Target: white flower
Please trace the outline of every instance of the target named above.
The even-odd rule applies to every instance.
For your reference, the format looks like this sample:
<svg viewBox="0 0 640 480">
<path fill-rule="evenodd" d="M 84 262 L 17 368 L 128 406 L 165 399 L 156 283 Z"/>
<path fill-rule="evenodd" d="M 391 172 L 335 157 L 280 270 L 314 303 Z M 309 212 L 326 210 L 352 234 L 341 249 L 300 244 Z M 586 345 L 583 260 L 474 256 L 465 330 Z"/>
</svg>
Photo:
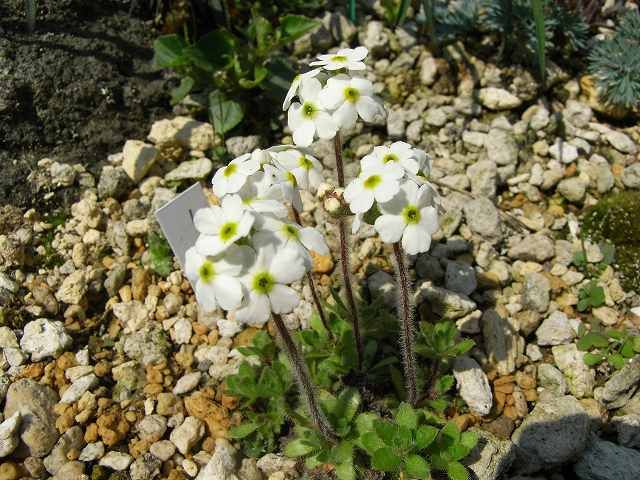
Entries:
<svg viewBox="0 0 640 480">
<path fill-rule="evenodd" d="M 361 171 L 358 177 L 348 184 L 344 192 L 344 198 L 349 204 L 351 210 L 354 214 L 367 212 L 372 206 L 374 201 L 383 202 L 389 201 L 399 190 L 399 180 L 404 174 L 403 168 L 393 162 L 385 165 L 376 165 L 368 169 Z"/>
<path fill-rule="evenodd" d="M 236 311 L 235 317 L 240 323 L 259 326 L 267 322 L 271 313 L 282 314 L 291 312 L 299 304 L 299 296 L 288 284 L 299 280 L 304 276 L 306 269 L 303 261 L 296 249 L 288 248 L 278 248 L 271 242 L 262 243 L 260 239 L 256 238 L 253 245 L 257 247 L 257 258 L 248 275 L 244 276 L 242 281 L 248 291 L 248 295 L 245 299 L 240 309 Z"/>
<path fill-rule="evenodd" d="M 401 240 L 402 246 L 407 253 L 412 255 L 428 251 L 431 243 L 431 236 L 438 230 L 438 218 L 437 211 L 433 204 L 433 196 L 429 185 L 423 185 L 419 187 L 412 181 L 406 181 L 402 185 L 398 194 L 388 202 L 378 204 L 382 215 L 376 219 L 374 227 L 384 242 L 395 243 Z"/>
<path fill-rule="evenodd" d="M 293 132 L 293 139 L 296 145 L 305 146 L 309 146 L 313 141 L 316 134 L 323 139 L 330 139 L 334 137 L 338 128 L 330 114 L 324 110 L 319 100 L 319 95 L 322 89 L 321 83 L 315 78 L 306 78 L 302 80 L 299 95 L 302 104 L 298 102 L 293 103 L 288 111 L 288 124 Z"/>
<path fill-rule="evenodd" d="M 298 212 L 302 211 L 303 206 L 296 178 L 293 173 L 277 162 L 263 166 L 265 173 L 272 176 L 273 180 L 269 195 L 270 197 L 286 204 L 289 204 Z"/>
<path fill-rule="evenodd" d="M 287 110 L 291 104 L 291 100 L 296 96 L 299 87 L 303 79 L 308 78 L 312 78 L 316 77 L 321 70 L 320 68 L 317 68 L 301 74 L 295 76 L 286 95 L 285 99 L 283 103 L 283 110 Z"/>
<path fill-rule="evenodd" d="M 362 158 L 361 163 L 362 169 L 368 169 L 377 166 L 393 163 L 401 166 L 409 174 L 415 175 L 419 172 L 423 158 L 412 146 L 405 142 L 397 141 L 388 146 L 375 146 L 372 153 Z"/>
<path fill-rule="evenodd" d="M 244 205 L 239 195 L 235 194 L 223 198 L 220 206 L 214 206 L 198 210 L 194 216 L 194 226 L 201 233 L 196 241 L 196 248 L 201 255 L 213 256 L 222 252 L 241 238 L 247 236 L 254 222 L 254 216 Z"/>
<path fill-rule="evenodd" d="M 335 110 L 331 116 L 341 128 L 353 128 L 359 115 L 365 122 L 373 122 L 378 118 L 384 118 L 386 114 L 384 108 L 373 96 L 373 84 L 367 79 L 356 77 L 350 77 L 344 74 L 340 74 L 327 80 L 327 84 L 320 94 L 320 99 L 324 107 L 330 110 Z"/>
<path fill-rule="evenodd" d="M 312 227 L 302 227 L 296 224 L 281 221 L 274 218 L 265 216 L 261 219 L 260 226 L 261 230 L 255 233 L 252 237 L 254 241 L 260 244 L 272 243 L 279 249 L 281 248 L 297 250 L 299 255 L 304 259 L 306 269 L 310 269 L 312 264 L 312 258 L 309 251 L 313 251 L 321 255 L 328 255 L 329 251 L 328 247 L 322 234 L 316 229 Z"/>
<path fill-rule="evenodd" d="M 354 49 L 347 48 L 338 50 L 336 53 L 319 55 L 318 60 L 310 63 L 311 66 L 320 66 L 326 70 L 331 71 L 338 70 L 344 68 L 351 70 L 365 70 L 366 66 L 363 61 L 369 52 L 366 47 L 360 46 Z"/>
<path fill-rule="evenodd" d="M 243 186 L 237 193 L 241 198 L 244 204 L 248 209 L 257 213 L 270 213 L 280 217 L 285 217 L 288 213 L 287 207 L 273 197 L 273 172 L 258 171 L 247 178 L 246 182 Z"/>
<path fill-rule="evenodd" d="M 208 311 L 215 310 L 219 306 L 225 310 L 232 310 L 239 307 L 243 296 L 241 283 L 237 278 L 241 273 L 245 265 L 253 260 L 253 251 L 247 247 L 241 247 L 233 245 L 226 250 L 223 255 L 219 255 L 215 257 L 201 255 L 194 246 L 185 253 L 185 272 L 193 287 L 198 303 Z"/>
<path fill-rule="evenodd" d="M 217 170 L 212 181 L 213 188 L 213 192 L 220 198 L 228 194 L 235 193 L 245 184 L 248 176 L 258 171 L 261 165 L 262 151 L 257 150 L 250 154 L 248 153 L 240 156 L 231 161 L 226 167 L 222 167 Z"/>
<path fill-rule="evenodd" d="M 311 190 L 315 191 L 323 179 L 321 172 L 322 167 L 319 161 L 314 157 L 306 153 L 293 149 L 289 149 L 275 153 L 274 152 L 275 160 L 283 170 L 289 171 L 295 178 L 298 187 L 307 190 Z"/>
</svg>

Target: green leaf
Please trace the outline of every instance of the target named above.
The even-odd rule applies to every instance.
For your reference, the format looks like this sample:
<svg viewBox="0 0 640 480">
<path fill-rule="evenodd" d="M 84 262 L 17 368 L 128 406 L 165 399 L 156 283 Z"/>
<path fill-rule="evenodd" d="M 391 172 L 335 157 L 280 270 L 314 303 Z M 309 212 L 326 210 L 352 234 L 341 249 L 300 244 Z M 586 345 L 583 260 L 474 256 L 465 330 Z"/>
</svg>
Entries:
<svg viewBox="0 0 640 480">
<path fill-rule="evenodd" d="M 621 355 L 626 358 L 631 358 L 636 355 L 635 354 L 633 347 L 633 338 L 629 337 L 623 344 L 621 349 L 620 350 Z"/>
<path fill-rule="evenodd" d="M 587 298 L 583 298 L 579 300 L 577 305 L 578 311 L 582 312 L 587 310 L 589 308 L 590 304 L 589 299 Z"/>
<path fill-rule="evenodd" d="M 407 403 L 403 402 L 399 406 L 397 411 L 395 415 L 395 420 L 398 425 L 403 426 L 409 429 L 416 429 L 418 424 L 418 415 L 416 411 Z"/>
<path fill-rule="evenodd" d="M 376 433 L 384 443 L 388 446 L 394 445 L 393 444 L 396 436 L 397 428 L 394 424 L 388 421 L 384 420 L 376 420 L 374 423 L 374 429 Z"/>
<path fill-rule="evenodd" d="M 307 455 L 314 451 L 314 446 L 305 440 L 296 438 L 287 444 L 284 450 L 284 454 L 289 457 L 299 457 Z"/>
<path fill-rule="evenodd" d="M 359 434 L 363 434 L 374 430 L 374 422 L 380 418 L 377 415 L 369 412 L 365 412 L 358 415 L 356 422 L 356 428 Z"/>
<path fill-rule="evenodd" d="M 448 391 L 453 387 L 455 383 L 455 379 L 453 375 L 444 375 L 436 381 L 435 386 L 436 391 L 440 396 Z"/>
<path fill-rule="evenodd" d="M 625 338 L 625 334 L 624 332 L 612 329 L 609 329 L 606 331 L 606 335 L 615 340 L 621 341 Z"/>
<path fill-rule="evenodd" d="M 178 104 L 181 101 L 189 94 L 193 87 L 195 82 L 192 77 L 187 76 L 182 78 L 179 86 L 171 90 L 171 104 L 174 105 Z"/>
<path fill-rule="evenodd" d="M 404 469 L 409 477 L 419 479 L 425 479 L 429 478 L 430 472 L 430 466 L 428 462 L 422 457 L 415 454 L 411 454 L 405 459 L 404 464 Z"/>
<path fill-rule="evenodd" d="M 458 356 L 462 355 L 472 349 L 475 345 L 475 341 L 471 339 L 465 339 L 456 345 L 455 350 L 456 356 Z"/>
<path fill-rule="evenodd" d="M 475 447 L 477 443 L 479 438 L 477 433 L 472 431 L 462 432 L 461 436 L 460 443 L 466 448 L 470 451 Z"/>
<path fill-rule="evenodd" d="M 211 72 L 225 68 L 231 65 L 236 47 L 236 41 L 233 35 L 223 30 L 215 30 L 201 37 L 195 45 L 189 49 L 188 53 L 190 58 L 196 66 L 206 71 Z"/>
<path fill-rule="evenodd" d="M 588 366 L 594 366 L 600 364 L 605 358 L 605 356 L 601 354 L 587 353 L 585 353 L 584 358 L 584 363 Z"/>
<path fill-rule="evenodd" d="M 579 350 L 585 351 L 589 350 L 593 348 L 606 348 L 609 343 L 607 337 L 599 333 L 595 332 L 589 332 L 579 339 L 577 346 Z"/>
<path fill-rule="evenodd" d="M 417 450 L 422 450 L 430 445 L 435 439 L 438 433 L 438 429 L 432 426 L 428 425 L 423 425 L 418 428 L 416 432 L 415 439 L 415 446 Z"/>
<path fill-rule="evenodd" d="M 625 364 L 625 360 L 623 356 L 618 353 L 614 353 L 616 354 L 610 354 L 607 358 L 608 363 L 614 367 L 615 369 L 619 370 L 623 368 Z"/>
<path fill-rule="evenodd" d="M 457 444 L 460 440 L 460 430 L 454 422 L 450 421 L 440 430 L 440 435 L 446 446 Z"/>
<path fill-rule="evenodd" d="M 392 449 L 387 447 L 379 448 L 373 455 L 372 460 L 372 468 L 386 472 L 393 472 L 397 471 L 402 462 L 402 460 L 399 456 L 394 453 Z"/>
<path fill-rule="evenodd" d="M 591 291 L 590 302 L 593 307 L 597 307 L 602 306 L 605 302 L 605 293 L 603 288 L 599 286 L 595 286 Z"/>
<path fill-rule="evenodd" d="M 180 36 L 174 34 L 162 36 L 156 39 L 153 44 L 154 50 L 153 64 L 157 67 L 162 68 L 173 68 L 184 65 L 189 62 L 184 53 L 184 52 L 188 45 Z"/>
<path fill-rule="evenodd" d="M 469 474 L 465 466 L 458 462 L 450 462 L 447 466 L 447 474 L 451 480 L 469 480 Z"/>
<path fill-rule="evenodd" d="M 635 352 L 640 353 L 640 336 L 637 336 L 633 337 L 633 348 Z"/>
<path fill-rule="evenodd" d="M 378 450 L 385 447 L 385 443 L 373 432 L 367 432 L 360 436 L 360 442 L 366 451 L 372 454 Z"/>
<path fill-rule="evenodd" d="M 241 439 L 246 437 L 257 430 L 259 426 L 258 424 L 248 422 L 234 427 L 230 429 L 230 434 L 231 438 L 237 439 Z"/>
<path fill-rule="evenodd" d="M 270 22 L 265 18 L 261 16 L 256 16 L 253 20 L 250 30 L 255 33 L 255 38 L 257 46 L 261 50 L 268 50 L 271 45 L 271 38 L 273 34 L 273 28 Z"/>
<path fill-rule="evenodd" d="M 280 30 L 283 43 L 284 42 L 292 42 L 298 38 L 299 38 L 318 26 L 321 22 L 299 15 L 286 15 L 280 18 Z"/>
<path fill-rule="evenodd" d="M 240 86 L 247 89 L 254 88 L 263 82 L 267 76 L 268 72 L 267 68 L 257 65 L 254 68 L 254 78 L 250 80 L 242 77 L 239 81 Z"/>
<path fill-rule="evenodd" d="M 243 118 L 243 112 L 239 103 L 233 100 L 226 99 L 220 92 L 215 91 L 210 94 L 209 99 L 209 113 L 216 133 L 225 134 L 239 124 Z"/>
<path fill-rule="evenodd" d="M 332 414 L 339 418 L 343 418 L 349 421 L 355 416 L 360 406 L 361 400 L 361 396 L 358 390 L 352 387 L 343 390 L 339 395 L 337 399 L 336 408 Z"/>
<path fill-rule="evenodd" d="M 355 469 L 352 462 L 345 462 L 339 464 L 335 466 L 335 475 L 338 480 L 356 480 L 356 474 Z"/>
</svg>

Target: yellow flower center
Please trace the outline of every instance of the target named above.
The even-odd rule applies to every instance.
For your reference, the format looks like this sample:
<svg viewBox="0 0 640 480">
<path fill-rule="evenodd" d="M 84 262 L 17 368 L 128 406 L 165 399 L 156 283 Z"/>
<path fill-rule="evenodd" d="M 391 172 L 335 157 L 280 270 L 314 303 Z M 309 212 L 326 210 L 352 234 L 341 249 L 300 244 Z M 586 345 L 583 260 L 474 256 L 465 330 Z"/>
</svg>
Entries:
<svg viewBox="0 0 640 480">
<path fill-rule="evenodd" d="M 382 178 L 378 175 L 371 175 L 363 182 L 363 186 L 367 189 L 374 189 L 382 182 Z"/>
<path fill-rule="evenodd" d="M 226 242 L 236 235 L 237 231 L 238 223 L 236 222 L 227 222 L 220 228 L 219 235 L 222 241 Z"/>
<path fill-rule="evenodd" d="M 420 222 L 421 217 L 418 208 L 412 205 L 407 205 L 402 212 L 402 216 L 406 224 L 416 224 Z"/>
<path fill-rule="evenodd" d="M 198 273 L 200 280 L 206 283 L 210 283 L 215 276 L 215 270 L 213 262 L 209 261 L 210 260 L 205 260 L 199 268 Z"/>
</svg>

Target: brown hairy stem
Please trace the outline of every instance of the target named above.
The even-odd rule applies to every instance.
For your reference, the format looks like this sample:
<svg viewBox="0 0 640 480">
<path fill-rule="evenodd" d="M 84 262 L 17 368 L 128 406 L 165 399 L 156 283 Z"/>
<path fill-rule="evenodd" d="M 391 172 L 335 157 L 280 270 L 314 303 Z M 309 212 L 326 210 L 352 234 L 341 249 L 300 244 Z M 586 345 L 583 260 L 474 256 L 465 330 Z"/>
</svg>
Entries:
<svg viewBox="0 0 640 480">
<path fill-rule="evenodd" d="M 347 298 L 347 301 L 351 316 L 358 360 L 358 370 L 362 370 L 363 362 L 363 342 L 360 329 L 360 324 L 351 281 L 349 255 L 348 237 L 345 218 L 341 216 L 338 221 L 339 233 L 340 257 L 341 272 Z M 334 141 L 334 146 L 338 179 L 338 183 L 341 188 L 345 188 L 344 170 L 342 154 L 342 142 L 340 132 L 337 132 Z"/>
<path fill-rule="evenodd" d="M 408 402 L 414 407 L 418 401 L 416 363 L 414 350 L 415 340 L 415 333 L 410 296 L 410 285 L 403 251 L 400 243 L 394 243 L 393 248 L 398 276 L 399 290 L 399 317 L 401 329 L 400 342 L 402 354 Z"/>
<path fill-rule="evenodd" d="M 292 369 L 301 394 L 303 398 L 312 422 L 321 435 L 330 442 L 337 442 L 337 436 L 319 406 L 313 385 L 305 362 L 284 323 L 280 315 L 274 313 L 273 318 L 276 329 L 291 363 Z"/>
</svg>

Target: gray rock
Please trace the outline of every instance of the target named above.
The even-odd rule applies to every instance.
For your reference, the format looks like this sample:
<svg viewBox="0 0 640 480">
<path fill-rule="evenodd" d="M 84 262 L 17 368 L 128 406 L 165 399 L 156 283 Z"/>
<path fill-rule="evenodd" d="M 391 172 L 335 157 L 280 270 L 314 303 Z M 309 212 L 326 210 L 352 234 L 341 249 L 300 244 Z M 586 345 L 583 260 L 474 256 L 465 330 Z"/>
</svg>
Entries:
<svg viewBox="0 0 640 480">
<path fill-rule="evenodd" d="M 477 282 L 475 270 L 471 265 L 461 262 L 449 261 L 447 263 L 445 277 L 445 287 L 450 290 L 463 295 L 470 295 L 477 287 Z"/>
<path fill-rule="evenodd" d="M 156 442 L 150 446 L 150 452 L 155 456 L 161 460 L 166 461 L 173 456 L 176 450 L 175 446 L 171 441 L 167 440 L 163 440 Z"/>
<path fill-rule="evenodd" d="M 388 111 L 386 122 L 387 132 L 390 138 L 395 139 L 399 139 L 404 137 L 406 129 L 406 116 L 404 111 L 396 109 Z"/>
<path fill-rule="evenodd" d="M 552 353 L 554 358 L 554 362 L 563 373 L 568 384 L 570 393 L 578 398 L 591 396 L 593 392 L 595 381 L 595 372 L 584 363 L 584 352 L 578 350 L 576 344 L 559 345 L 552 347 Z"/>
<path fill-rule="evenodd" d="M 492 161 L 487 160 L 476 162 L 468 167 L 466 173 L 470 181 L 472 193 L 477 196 L 492 198 L 496 196 L 497 181 L 498 177 L 496 164 Z"/>
<path fill-rule="evenodd" d="M 57 291 L 55 295 L 57 299 L 70 305 L 76 305 L 81 302 L 88 288 L 85 274 L 83 270 L 76 270 L 64 279 L 60 287 Z"/>
<path fill-rule="evenodd" d="M 261 136 L 257 135 L 252 135 L 248 136 L 237 136 L 228 138 L 225 143 L 227 149 L 230 155 L 235 158 L 244 154 L 253 152 L 256 149 L 260 147 L 262 140 Z"/>
<path fill-rule="evenodd" d="M 628 188 L 640 188 L 640 163 L 635 163 L 624 168 L 621 179 L 624 185 Z"/>
<path fill-rule="evenodd" d="M 97 187 L 99 199 L 113 198 L 117 200 L 122 200 L 129 192 L 133 185 L 132 181 L 124 170 L 120 167 L 116 167 L 108 165 L 103 167 Z"/>
<path fill-rule="evenodd" d="M 53 321 L 42 318 L 30 322 L 25 326 L 23 336 L 20 343 L 21 349 L 25 352 L 30 354 L 32 361 L 38 361 L 48 357 L 57 357 L 68 348 L 71 346 L 72 339 L 65 331 L 63 323 L 59 321 Z"/>
<path fill-rule="evenodd" d="M 601 389 L 597 389 L 594 396 L 599 401 L 608 409 L 615 409 L 623 407 L 632 397 L 638 389 L 640 385 L 640 355 L 630 360 L 622 369 L 614 373 L 605 383 Z"/>
<path fill-rule="evenodd" d="M 133 460 L 132 456 L 126 453 L 115 451 L 109 451 L 106 455 L 101 458 L 98 465 L 109 468 L 116 471 L 122 471 L 127 469 Z"/>
<path fill-rule="evenodd" d="M 161 439 L 164 435 L 167 429 L 167 420 L 163 415 L 153 414 L 144 417 L 137 426 L 139 438 L 148 442 L 155 442 Z"/>
<path fill-rule="evenodd" d="M 257 460 L 254 458 L 246 458 L 242 460 L 240 468 L 238 470 L 238 476 L 240 480 L 263 480 L 262 472 L 258 469 L 257 464 Z"/>
<path fill-rule="evenodd" d="M 460 395 L 467 404 L 472 412 L 482 416 L 488 414 L 491 409 L 493 399 L 491 389 L 486 375 L 475 360 L 469 357 L 457 357 L 454 363 L 453 373 L 456 380 Z"/>
<path fill-rule="evenodd" d="M 419 76 L 421 83 L 427 86 L 430 86 L 434 84 L 437 78 L 438 70 L 438 65 L 436 60 L 432 55 L 423 54 L 419 62 L 420 70 Z"/>
<path fill-rule="evenodd" d="M 183 423 L 172 431 L 170 436 L 170 440 L 183 455 L 187 455 L 193 447 L 205 434 L 205 427 L 203 422 L 197 418 L 192 416 L 185 418 Z"/>
<path fill-rule="evenodd" d="M 587 127 L 593 116 L 593 112 L 589 106 L 581 102 L 574 100 L 567 100 L 567 102 L 563 114 L 564 119 L 579 128 Z"/>
<path fill-rule="evenodd" d="M 511 441 L 506 440 L 501 440 L 485 430 L 475 430 L 479 437 L 478 443 L 469 455 L 464 461 L 468 468 L 476 475 L 472 478 L 479 480 L 495 480 L 502 477 L 510 468 L 516 457 L 515 449 Z"/>
<path fill-rule="evenodd" d="M 383 271 L 379 271 L 367 277 L 367 285 L 370 292 L 375 298 L 381 298 L 386 305 L 392 308 L 395 307 L 397 300 L 397 285 L 393 276 Z"/>
<path fill-rule="evenodd" d="M 207 480 L 211 479 L 222 480 L 236 480 L 236 457 L 237 451 L 226 439 L 217 439 L 215 450 L 211 458 L 205 467 L 200 472 L 195 480 Z"/>
<path fill-rule="evenodd" d="M 205 157 L 183 162 L 177 167 L 165 175 L 165 180 L 170 181 L 197 180 L 205 178 L 210 174 L 213 168 L 213 164 L 210 159 Z"/>
<path fill-rule="evenodd" d="M 130 335 L 126 336 L 124 344 L 124 352 L 128 357 L 139 361 L 145 365 L 165 360 L 169 348 L 169 344 L 165 332 L 158 326 L 154 324 L 147 324 L 142 329 L 137 331 Z"/>
<path fill-rule="evenodd" d="M 17 411 L 10 417 L 0 423 L 0 458 L 8 456 L 18 447 L 19 441 L 18 431 L 21 423 L 21 415 L 19 411 Z"/>
<path fill-rule="evenodd" d="M 81 427 L 76 425 L 67 430 L 59 439 L 49 455 L 44 460 L 44 466 L 50 474 L 55 475 L 68 461 L 67 454 L 72 450 L 80 451 L 84 445 L 84 433 Z"/>
<path fill-rule="evenodd" d="M 611 130 L 604 134 L 605 140 L 612 146 L 617 150 L 623 153 L 630 154 L 635 154 L 637 151 L 637 147 L 633 140 L 627 135 L 621 132 L 613 130 Z"/>
<path fill-rule="evenodd" d="M 503 318 L 496 310 L 488 309 L 483 313 L 482 320 L 482 332 L 485 344 L 485 350 L 489 359 L 496 368 L 500 375 L 507 375 L 515 371 L 516 367 L 516 359 L 518 355 L 518 343 L 521 341 L 516 329 L 509 319 Z"/>
<path fill-rule="evenodd" d="M 441 108 L 432 108 L 428 109 L 424 117 L 424 121 L 429 125 L 437 127 L 441 127 L 445 125 L 447 121 L 447 115 L 445 111 Z"/>
<path fill-rule="evenodd" d="M 172 392 L 177 395 L 181 395 L 189 392 L 195 388 L 198 384 L 202 376 L 201 372 L 192 372 L 182 376 L 177 382 Z"/>
<path fill-rule="evenodd" d="M 139 183 L 145 176 L 157 160 L 159 154 L 159 150 L 153 146 L 137 140 L 127 140 L 123 149 L 123 160 L 122 167 L 126 173 L 135 183 Z"/>
<path fill-rule="evenodd" d="M 104 286 L 109 296 L 113 297 L 117 295 L 119 290 L 124 284 L 126 280 L 127 276 L 127 267 L 125 263 L 117 263 L 108 273 L 105 281 Z"/>
<path fill-rule="evenodd" d="M 557 189 L 565 198 L 571 202 L 581 202 L 585 196 L 588 183 L 587 181 L 580 177 L 570 177 L 559 182 Z"/>
<path fill-rule="evenodd" d="M 578 157 L 578 152 L 577 148 L 573 145 L 567 142 L 562 139 L 558 138 L 554 144 L 549 148 L 549 154 L 555 159 L 563 163 L 568 164 L 574 162 Z"/>
<path fill-rule="evenodd" d="M 129 472 L 131 480 L 150 480 L 156 478 L 160 475 L 160 469 L 162 465 L 162 461 L 150 453 L 147 453 L 137 458 L 136 461 L 131 464 Z"/>
<path fill-rule="evenodd" d="M 380 57 L 386 54 L 389 48 L 389 36 L 382 22 L 378 21 L 370 21 L 360 30 L 359 37 L 359 43 L 368 49 L 372 57 Z"/>
<path fill-rule="evenodd" d="M 415 295 L 415 304 L 418 305 L 425 301 L 433 311 L 437 315 L 444 319 L 455 320 L 463 317 L 470 313 L 476 309 L 476 303 L 468 297 L 433 285 L 430 281 L 424 281 L 416 288 Z"/>
<path fill-rule="evenodd" d="M 86 392 L 98 385 L 99 381 L 96 375 L 92 373 L 82 376 L 74 381 L 70 387 L 66 390 L 64 392 L 61 398 L 61 403 L 67 403 L 69 404 L 77 402 L 84 394 Z"/>
<path fill-rule="evenodd" d="M 640 476 L 640 451 L 619 446 L 607 441 L 598 438 L 594 436 L 589 443 L 588 447 L 574 467 L 575 473 L 580 480 L 637 480 Z"/>
<path fill-rule="evenodd" d="M 91 462 L 99 459 L 103 457 L 105 452 L 105 447 L 103 442 L 99 441 L 99 442 L 87 444 L 80 453 L 79 460 L 83 462 Z"/>
<path fill-rule="evenodd" d="M 126 227 L 124 221 L 116 221 L 110 222 L 107 228 L 106 237 L 107 241 L 117 255 L 129 256 L 130 252 L 131 243 L 126 231 Z"/>
<path fill-rule="evenodd" d="M 611 418 L 610 425 L 614 427 L 618 435 L 617 439 L 619 444 L 626 447 L 640 449 L 640 414 L 630 414 L 628 415 L 615 416 Z"/>
<path fill-rule="evenodd" d="M 554 257 L 554 242 L 550 238 L 543 234 L 533 234 L 525 237 L 514 243 L 508 251 L 508 256 L 514 259 L 526 261 L 533 261 L 542 262 Z"/>
<path fill-rule="evenodd" d="M 85 468 L 85 464 L 79 461 L 68 461 L 62 465 L 55 476 L 51 477 L 52 480 L 57 480 L 80 479 L 84 480 L 87 478 L 84 474 Z"/>
<path fill-rule="evenodd" d="M 522 104 L 522 101 L 517 97 L 508 91 L 500 88 L 492 87 L 488 87 L 484 88 L 481 88 L 479 92 L 479 99 L 482 105 L 492 110 L 507 110 L 516 108 Z"/>
<path fill-rule="evenodd" d="M 526 275 L 522 295 L 522 304 L 527 308 L 542 313 L 546 312 L 549 306 L 551 285 L 549 280 L 546 276 L 536 272 L 533 272 Z"/>
<path fill-rule="evenodd" d="M 281 455 L 271 453 L 263 456 L 257 462 L 258 467 L 266 476 L 270 476 L 275 473 L 282 472 L 288 475 L 295 472 L 296 464 L 294 460 Z"/>
<path fill-rule="evenodd" d="M 556 368 L 552 364 L 543 363 L 538 366 L 537 373 L 538 383 L 541 387 L 552 392 L 558 396 L 562 396 L 566 394 L 568 387 L 564 375 Z"/>
<path fill-rule="evenodd" d="M 500 225 L 500 220 L 498 211 L 492 202 L 486 198 L 480 197 L 467 202 L 463 207 L 467 224 L 472 231 L 487 239 L 497 239 L 501 236 Z"/>
<path fill-rule="evenodd" d="M 571 342 L 576 337 L 576 333 L 567 316 L 562 311 L 555 311 L 546 319 L 542 323 L 536 331 L 537 343 L 540 346 L 562 345 Z"/>
<path fill-rule="evenodd" d="M 486 149 L 489 160 L 494 162 L 498 165 L 509 165 L 517 163 L 518 155 L 518 147 L 511 132 L 498 128 L 492 128 L 488 133 L 485 142 Z"/>
<path fill-rule="evenodd" d="M 541 470 L 555 468 L 577 458 L 582 452 L 586 446 L 590 429 L 590 418 L 578 400 L 570 395 L 563 397 L 548 397 L 538 402 L 532 411 L 515 431 L 512 436 L 512 441 L 517 447 L 517 469 L 519 473 L 534 473 Z"/>
</svg>

